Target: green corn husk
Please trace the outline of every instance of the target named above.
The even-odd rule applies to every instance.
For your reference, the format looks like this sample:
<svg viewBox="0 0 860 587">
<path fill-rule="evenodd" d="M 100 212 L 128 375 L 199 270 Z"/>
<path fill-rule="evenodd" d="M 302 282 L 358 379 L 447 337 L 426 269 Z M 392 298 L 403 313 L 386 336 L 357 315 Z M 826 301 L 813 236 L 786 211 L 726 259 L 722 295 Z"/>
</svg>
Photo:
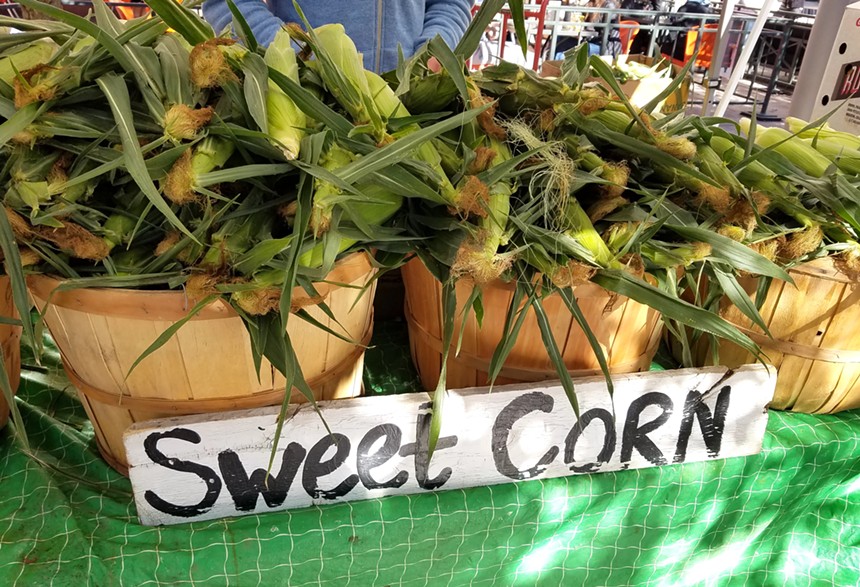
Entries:
<svg viewBox="0 0 860 587">
<path fill-rule="evenodd" d="M 379 226 L 386 222 L 399 211 L 404 200 L 403 196 L 394 193 L 377 183 L 368 182 L 357 184 L 356 189 L 361 192 L 363 198 L 350 201 L 344 208 L 347 218 L 356 223 L 361 222 L 370 226 Z"/>
<path fill-rule="evenodd" d="M 548 277 L 555 287 L 562 288 L 575 287 L 586 283 L 595 275 L 597 267 L 571 259 L 561 262 L 548 253 L 544 248 L 538 245 L 534 245 L 523 251 L 522 256 L 528 264 L 542 274 Z"/>
<path fill-rule="evenodd" d="M 307 119 L 305 115 L 277 84 L 270 79 L 268 83 L 268 91 L 266 99 L 267 111 L 268 131 L 273 143 L 283 150 L 284 155 L 287 160 L 295 160 L 299 154 L 301 141 L 305 134 Z M 265 63 L 269 66 L 299 84 L 299 71 L 294 49 L 292 48 L 289 34 L 284 30 L 280 30 L 265 52 Z"/>
<path fill-rule="evenodd" d="M 788 195 L 788 190 L 779 181 L 776 173 L 759 161 L 755 160 L 745 165 L 736 175 L 737 179 L 749 188 L 760 190 L 772 195 Z M 744 158 L 744 151 L 729 139 L 715 135 L 710 138 L 710 147 L 729 165 L 738 165 Z"/>
<path fill-rule="evenodd" d="M 796 166 L 811 176 L 819 178 L 824 176 L 832 164 L 830 160 L 812 147 L 786 130 L 774 127 L 758 127 L 755 136 L 755 143 L 764 148 L 773 147 L 776 152 L 783 156 Z M 742 119 L 740 125 L 748 134 L 751 123 L 750 119 Z"/>
<path fill-rule="evenodd" d="M 385 80 L 373 72 L 365 71 L 368 88 L 377 109 L 384 119 L 403 118 L 411 115 Z M 442 165 L 442 159 L 433 142 L 423 142 L 416 152 L 417 158 L 430 166 L 435 173 L 434 186 L 445 199 L 454 204 L 456 196 L 456 192 L 447 175 Z M 416 124 L 406 126 L 394 134 L 395 139 L 420 130 L 420 126 Z"/>
<path fill-rule="evenodd" d="M 443 140 L 437 138 L 432 141 L 433 145 L 440 157 L 442 169 L 449 176 L 454 176 L 462 171 L 463 161 L 462 157 L 450 146 Z"/>
<path fill-rule="evenodd" d="M 341 189 L 329 182 L 319 179 L 314 179 L 315 186 L 313 198 L 313 208 L 310 223 L 314 236 L 318 237 L 328 231 L 330 227 L 333 210 L 337 200 L 342 194 Z M 357 156 L 333 142 L 319 162 L 323 168 L 329 171 L 334 171 L 356 160 Z"/>
<path fill-rule="evenodd" d="M 351 201 L 345 210 L 347 218 L 355 220 L 354 216 L 359 216 L 362 222 L 372 227 L 380 226 L 387 222 L 401 209 L 403 202 L 403 197 L 393 193 L 374 183 L 364 183 L 357 185 L 357 189 L 368 199 L 361 201 Z M 324 259 L 324 243 L 320 241 L 311 249 L 300 256 L 299 264 L 304 267 L 316 269 L 322 266 Z M 338 249 L 338 254 L 342 253 L 357 244 L 357 240 L 342 236 Z"/>
<path fill-rule="evenodd" d="M 32 210 L 34 214 L 43 206 L 51 202 L 52 198 L 47 181 L 22 181 L 14 183 L 10 188 L 6 195 L 7 202 L 17 208 L 28 207 Z"/>
<path fill-rule="evenodd" d="M 722 158 L 710 145 L 700 143 L 697 147 L 697 152 L 696 163 L 698 164 L 699 170 L 716 181 L 720 185 L 729 189 L 732 194 L 736 196 L 742 193 L 744 190 L 743 186 L 736 175 L 731 172 Z"/>
<path fill-rule="evenodd" d="M 111 255 L 111 258 L 116 269 L 116 276 L 126 276 L 137 275 L 143 272 L 143 269 L 152 258 L 152 250 L 148 247 L 140 246 L 125 250 L 125 249 Z"/>
<path fill-rule="evenodd" d="M 219 230 L 212 234 L 210 246 L 199 265 L 203 268 L 217 271 L 229 266 L 241 255 L 249 250 L 256 241 L 270 239 L 275 220 L 275 215 L 272 210 L 267 209 L 249 214 L 237 215 L 224 223 Z"/>
<path fill-rule="evenodd" d="M 847 148 L 860 150 L 860 136 L 854 135 L 850 133 L 833 129 L 826 123 L 818 127 L 813 128 L 803 131 L 810 123 L 794 117 L 786 117 L 786 123 L 788 128 L 792 134 L 799 134 L 803 138 L 821 138 L 837 142 Z"/>
<path fill-rule="evenodd" d="M 565 208 L 563 217 L 564 233 L 575 240 L 591 254 L 593 262 L 601 267 L 608 268 L 618 266 L 613 255 L 606 243 L 594 227 L 586 212 L 575 198 L 571 198 Z"/>
<path fill-rule="evenodd" d="M 357 126 L 366 126 L 378 143 L 383 143 L 386 135 L 384 122 L 373 100 L 363 65 L 363 60 L 354 43 L 346 34 L 342 24 L 327 24 L 305 32 L 296 25 L 290 24 L 287 28 L 291 36 L 298 41 L 305 42 L 313 49 L 319 63 L 317 69 L 328 90 L 352 117 Z"/>
<path fill-rule="evenodd" d="M 477 231 L 463 242 L 458 250 L 456 259 L 451 269 L 453 275 L 470 279 L 475 284 L 482 285 L 496 280 L 509 268 L 511 261 L 510 255 L 500 254 L 499 250 L 506 241 L 506 230 L 511 208 L 512 182 L 506 179 L 495 183 L 489 187 L 486 206 L 486 215 L 479 219 Z M 495 154 L 493 165 L 498 165 L 513 157 L 506 143 L 490 138 L 488 143 Z"/>
<path fill-rule="evenodd" d="M 424 77 L 412 79 L 410 83 L 409 90 L 402 95 L 401 100 L 408 110 L 419 114 L 439 112 L 452 102 L 458 96 L 458 90 L 450 75 L 445 70 L 437 73 L 432 73 Z"/>
<path fill-rule="evenodd" d="M 691 201 L 698 207 L 704 204 L 714 211 L 721 213 L 727 212 L 736 200 L 728 187 L 718 187 L 703 181 L 679 169 L 669 168 L 659 164 L 653 164 L 655 175 L 663 184 L 675 185 L 686 189 L 695 196 Z"/>
<path fill-rule="evenodd" d="M 117 246 L 130 242 L 129 240 L 137 224 L 137 219 L 128 215 L 116 213 L 108 217 L 103 226 L 103 235 L 110 251 Z"/>
<path fill-rule="evenodd" d="M 604 233 L 602 238 L 613 255 L 618 255 L 632 240 L 640 229 L 641 222 L 617 222 L 610 225 Z"/>
<path fill-rule="evenodd" d="M 648 242 L 643 244 L 640 249 L 641 255 L 656 266 L 666 268 L 681 267 L 687 267 L 696 262 L 702 261 L 710 255 L 712 251 L 712 247 L 705 243 L 690 243 L 674 246 L 669 246 L 665 243 Z"/>
<path fill-rule="evenodd" d="M 162 183 L 164 194 L 172 201 L 178 204 L 186 204 L 197 199 L 196 190 L 198 183 L 198 178 L 202 175 L 223 167 L 232 155 L 235 149 L 235 144 L 223 138 L 209 136 L 199 143 L 193 150 L 185 151 L 181 157 L 175 162 Z"/>
<path fill-rule="evenodd" d="M 860 175 L 860 150 L 849 147 L 839 141 L 820 137 L 801 139 L 802 142 L 807 144 L 836 164 L 839 169 L 844 172 L 853 175 Z"/>
<path fill-rule="evenodd" d="M 580 99 L 579 93 L 573 90 L 557 79 L 541 77 L 534 71 L 506 62 L 502 62 L 497 65 L 484 68 L 474 76 L 475 81 L 482 91 L 499 97 L 502 110 L 510 114 L 517 114 L 524 109 L 541 109 L 550 108 L 558 104 L 575 102 Z"/>
<path fill-rule="evenodd" d="M 201 175 L 223 167 L 232 155 L 235 149 L 235 144 L 224 139 L 216 137 L 207 137 L 196 146 L 192 158 L 192 169 L 196 175 Z"/>
<path fill-rule="evenodd" d="M 57 45 L 49 40 L 40 40 L 23 46 L 18 50 L 13 53 L 9 54 L 0 59 L 0 80 L 10 85 L 12 85 L 18 73 L 34 68 L 39 65 L 47 63 L 53 56 L 57 49 Z"/>
<path fill-rule="evenodd" d="M 577 164 L 581 168 L 600 177 L 612 183 L 608 185 L 601 185 L 600 189 L 603 196 L 609 198 L 617 198 L 626 190 L 629 179 L 629 169 L 626 164 L 606 161 L 601 157 L 589 146 L 583 145 L 581 136 L 566 134 L 563 140 L 567 153 Z"/>
<path fill-rule="evenodd" d="M 680 136 L 668 136 L 658 131 L 652 131 L 653 140 L 647 135 L 628 112 L 617 109 L 602 108 L 588 114 L 588 118 L 599 122 L 614 132 L 630 134 L 635 137 L 652 142 L 658 148 L 668 154 L 681 160 L 689 160 L 695 157 L 697 153 L 696 145 L 686 137 Z"/>
</svg>

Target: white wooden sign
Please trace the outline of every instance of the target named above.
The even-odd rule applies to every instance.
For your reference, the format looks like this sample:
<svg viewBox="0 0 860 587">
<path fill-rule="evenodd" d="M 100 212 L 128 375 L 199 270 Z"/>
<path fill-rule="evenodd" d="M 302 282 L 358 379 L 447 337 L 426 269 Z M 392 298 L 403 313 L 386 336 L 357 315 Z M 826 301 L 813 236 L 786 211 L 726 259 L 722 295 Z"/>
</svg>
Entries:
<svg viewBox="0 0 860 587">
<path fill-rule="evenodd" d="M 514 481 L 658 466 L 755 454 L 760 451 L 775 383 L 776 371 L 757 364 L 730 371 L 722 367 L 643 373 L 614 377 L 615 391 L 613 402 L 601 377 L 575 380 L 581 416 L 578 422 L 561 386 L 556 382 L 498 387 L 491 394 L 484 388 L 448 392 L 440 438 L 431 462 L 426 458 L 431 404 L 424 393 L 321 402 L 320 409 L 333 434 L 328 434 L 319 416 L 308 404 L 289 409 L 269 479 L 265 474 L 276 428 L 277 407 L 157 420 L 135 424 L 124 434 L 131 480 L 141 523 L 148 525 L 170 524 L 279 510 L 333 502 L 504 483 Z"/>
</svg>

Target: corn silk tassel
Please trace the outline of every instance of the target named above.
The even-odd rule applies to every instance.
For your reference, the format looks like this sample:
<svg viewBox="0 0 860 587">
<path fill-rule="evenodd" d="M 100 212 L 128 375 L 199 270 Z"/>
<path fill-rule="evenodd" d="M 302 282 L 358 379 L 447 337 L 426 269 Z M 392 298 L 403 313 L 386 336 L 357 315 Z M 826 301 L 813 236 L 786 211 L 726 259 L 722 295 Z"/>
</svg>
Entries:
<svg viewBox="0 0 860 587">
<path fill-rule="evenodd" d="M 466 279 L 477 285 L 483 285 L 498 279 L 510 266 L 513 259 L 511 254 L 499 253 L 499 249 L 507 242 L 506 228 L 510 211 L 510 201 L 514 188 L 512 180 L 506 178 L 495 183 L 489 187 L 485 214 L 478 219 L 477 230 L 466 238 L 458 250 L 451 272 L 455 278 Z M 508 145 L 501 141 L 489 137 L 489 148 L 493 153 L 492 166 L 498 165 L 512 158 Z"/>
<path fill-rule="evenodd" d="M 201 141 L 192 149 L 185 150 L 170 169 L 162 182 L 162 190 L 169 200 L 177 204 L 186 204 L 197 200 L 198 178 L 202 175 L 213 171 L 222 167 L 234 152 L 235 144 L 227 139 L 210 136 Z"/>
<path fill-rule="evenodd" d="M 643 129 L 626 110 L 618 108 L 622 104 L 613 102 L 611 107 L 604 107 L 587 114 L 587 118 L 599 122 L 608 129 L 617 133 L 628 134 L 644 141 L 653 143 L 657 148 L 678 159 L 686 161 L 694 158 L 697 152 L 695 144 L 688 138 L 681 136 L 670 136 L 660 131 L 649 128 L 650 134 Z M 641 112 L 640 116 L 648 125 L 648 116 Z"/>
</svg>

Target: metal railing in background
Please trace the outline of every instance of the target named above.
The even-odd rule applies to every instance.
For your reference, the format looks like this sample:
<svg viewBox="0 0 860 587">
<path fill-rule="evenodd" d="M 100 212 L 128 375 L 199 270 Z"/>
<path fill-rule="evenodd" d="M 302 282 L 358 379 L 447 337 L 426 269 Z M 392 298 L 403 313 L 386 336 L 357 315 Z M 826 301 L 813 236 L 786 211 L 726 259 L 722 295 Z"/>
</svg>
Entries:
<svg viewBox="0 0 860 587">
<path fill-rule="evenodd" d="M 696 28 L 701 32 L 719 21 L 719 3 L 711 3 L 712 14 L 680 13 L 673 11 L 675 4 L 682 5 L 684 0 L 663 2 L 661 11 L 609 9 L 572 4 L 563 5 L 559 0 L 553 0 L 548 3 L 527 3 L 524 9 L 533 14 L 542 14 L 542 30 L 535 26 L 541 19 L 532 18 L 526 21 L 530 47 L 535 54 L 529 60 L 531 67 L 538 68 L 541 61 L 555 57 L 561 42 L 577 44 L 590 41 L 598 45 L 602 54 L 607 54 L 610 41 L 616 38 L 613 32 L 636 30 L 636 35 L 648 35 L 646 55 L 658 58 L 661 54 L 661 45 L 673 37 L 683 44 L 687 34 Z M 813 8 L 804 8 L 798 11 L 777 11 L 771 16 L 757 45 L 745 75 L 749 83 L 744 91 L 735 95 L 741 99 L 740 104 L 752 104 L 755 93 L 765 86 L 760 115 L 766 117 L 771 97 L 777 88 L 790 91 L 796 81 L 817 10 Z M 720 65 L 722 71 L 731 70 L 734 62 L 758 12 L 740 7 L 732 15 L 726 52 Z M 144 2 L 108 2 L 119 18 L 128 18 L 144 14 L 149 9 Z M 495 46 L 495 50 L 490 49 L 486 63 L 496 62 L 503 53 L 508 35 L 514 35 L 513 27 L 509 25 L 507 31 L 500 30 L 495 42 L 484 43 L 485 48 Z M 63 0 L 64 7 L 71 12 L 85 16 L 92 8 L 91 0 Z M 0 0 L 0 15 L 21 17 L 19 4 Z M 699 51 L 704 34 L 697 34 L 694 51 Z M 503 18 L 500 14 L 493 26 L 501 29 Z M 585 21 L 588 14 L 597 15 L 593 22 Z"/>
<path fill-rule="evenodd" d="M 119 18 L 129 18 L 135 16 L 139 16 L 150 9 L 144 2 L 112 2 L 108 0 L 108 4 Z M 87 0 L 62 0 L 61 4 L 65 10 L 80 16 L 86 16 L 92 8 L 92 2 Z M 14 2 L 7 2 L 0 0 L 0 15 L 18 18 L 22 18 L 21 5 Z"/>
<path fill-rule="evenodd" d="M 539 38 L 534 19 L 526 22 L 531 50 L 541 52 L 540 59 L 555 58 L 560 42 L 573 40 L 574 45 L 588 41 L 598 43 L 601 54 L 608 54 L 611 30 L 637 29 L 639 35 L 649 34 L 645 55 L 659 58 L 664 41 L 676 37 L 682 45 L 686 34 L 695 29 L 705 30 L 719 21 L 719 3 L 711 3 L 713 14 L 683 13 L 673 12 L 671 2 L 664 11 L 650 11 L 595 8 L 582 5 L 561 5 L 556 1 L 549 4 Z M 757 45 L 744 77 L 749 82 L 741 93 L 735 95 L 741 99 L 734 104 L 752 104 L 756 93 L 765 91 L 761 101 L 761 114 L 767 117 L 767 107 L 776 88 L 790 91 L 795 83 L 813 24 L 816 9 L 804 8 L 796 11 L 777 11 L 772 14 Z M 758 13 L 756 9 L 739 8 L 733 13 L 729 28 L 727 48 L 720 66 L 722 73 L 731 70 Z M 495 42 L 496 50 L 493 57 L 497 59 L 499 50 L 508 35 L 501 33 Z M 696 38 L 695 51 L 699 50 L 704 35 L 698 34 Z M 593 22 L 585 22 L 588 14 L 599 15 Z M 635 24 L 621 21 L 642 21 Z M 538 5 L 529 4 L 533 9 Z"/>
</svg>

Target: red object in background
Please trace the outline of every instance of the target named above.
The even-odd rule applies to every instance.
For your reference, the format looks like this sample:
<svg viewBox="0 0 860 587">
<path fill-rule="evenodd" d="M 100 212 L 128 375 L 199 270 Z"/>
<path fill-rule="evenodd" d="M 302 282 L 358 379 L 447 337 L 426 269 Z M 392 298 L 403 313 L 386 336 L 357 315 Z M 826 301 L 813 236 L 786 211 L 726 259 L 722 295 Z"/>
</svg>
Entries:
<svg viewBox="0 0 860 587">
<path fill-rule="evenodd" d="M 704 30 L 699 47 L 699 52 L 695 62 L 695 66 L 706 69 L 710 67 L 713 54 L 717 39 L 718 23 L 709 23 L 704 26 Z M 687 34 L 684 58 L 683 60 L 676 59 L 671 56 L 664 53 L 662 55 L 664 58 L 681 67 L 682 67 L 692 58 L 695 53 L 697 40 L 699 33 L 699 27 L 695 25 Z"/>
<path fill-rule="evenodd" d="M 639 23 L 637 21 L 627 20 L 620 20 L 619 35 L 624 54 L 628 54 L 631 46 L 640 29 Z M 629 25 L 626 27 L 623 25 Z"/>
<path fill-rule="evenodd" d="M 524 19 L 537 18 L 537 28 L 535 37 L 535 41 L 533 65 L 533 70 L 537 71 L 539 67 L 540 56 L 542 52 L 543 36 L 545 18 L 549 0 L 541 0 L 539 4 L 538 10 L 524 10 Z M 504 56 L 508 24 L 511 14 L 509 8 L 504 8 L 502 11 L 503 18 L 502 23 L 500 50 L 499 58 L 502 59 Z"/>
<path fill-rule="evenodd" d="M 139 6 L 130 6 L 131 2 L 118 2 L 110 0 L 106 1 L 120 19 L 125 20 L 129 20 L 143 16 L 149 12 L 149 7 L 141 2 Z M 123 6 L 117 4 L 127 4 Z"/>
</svg>

